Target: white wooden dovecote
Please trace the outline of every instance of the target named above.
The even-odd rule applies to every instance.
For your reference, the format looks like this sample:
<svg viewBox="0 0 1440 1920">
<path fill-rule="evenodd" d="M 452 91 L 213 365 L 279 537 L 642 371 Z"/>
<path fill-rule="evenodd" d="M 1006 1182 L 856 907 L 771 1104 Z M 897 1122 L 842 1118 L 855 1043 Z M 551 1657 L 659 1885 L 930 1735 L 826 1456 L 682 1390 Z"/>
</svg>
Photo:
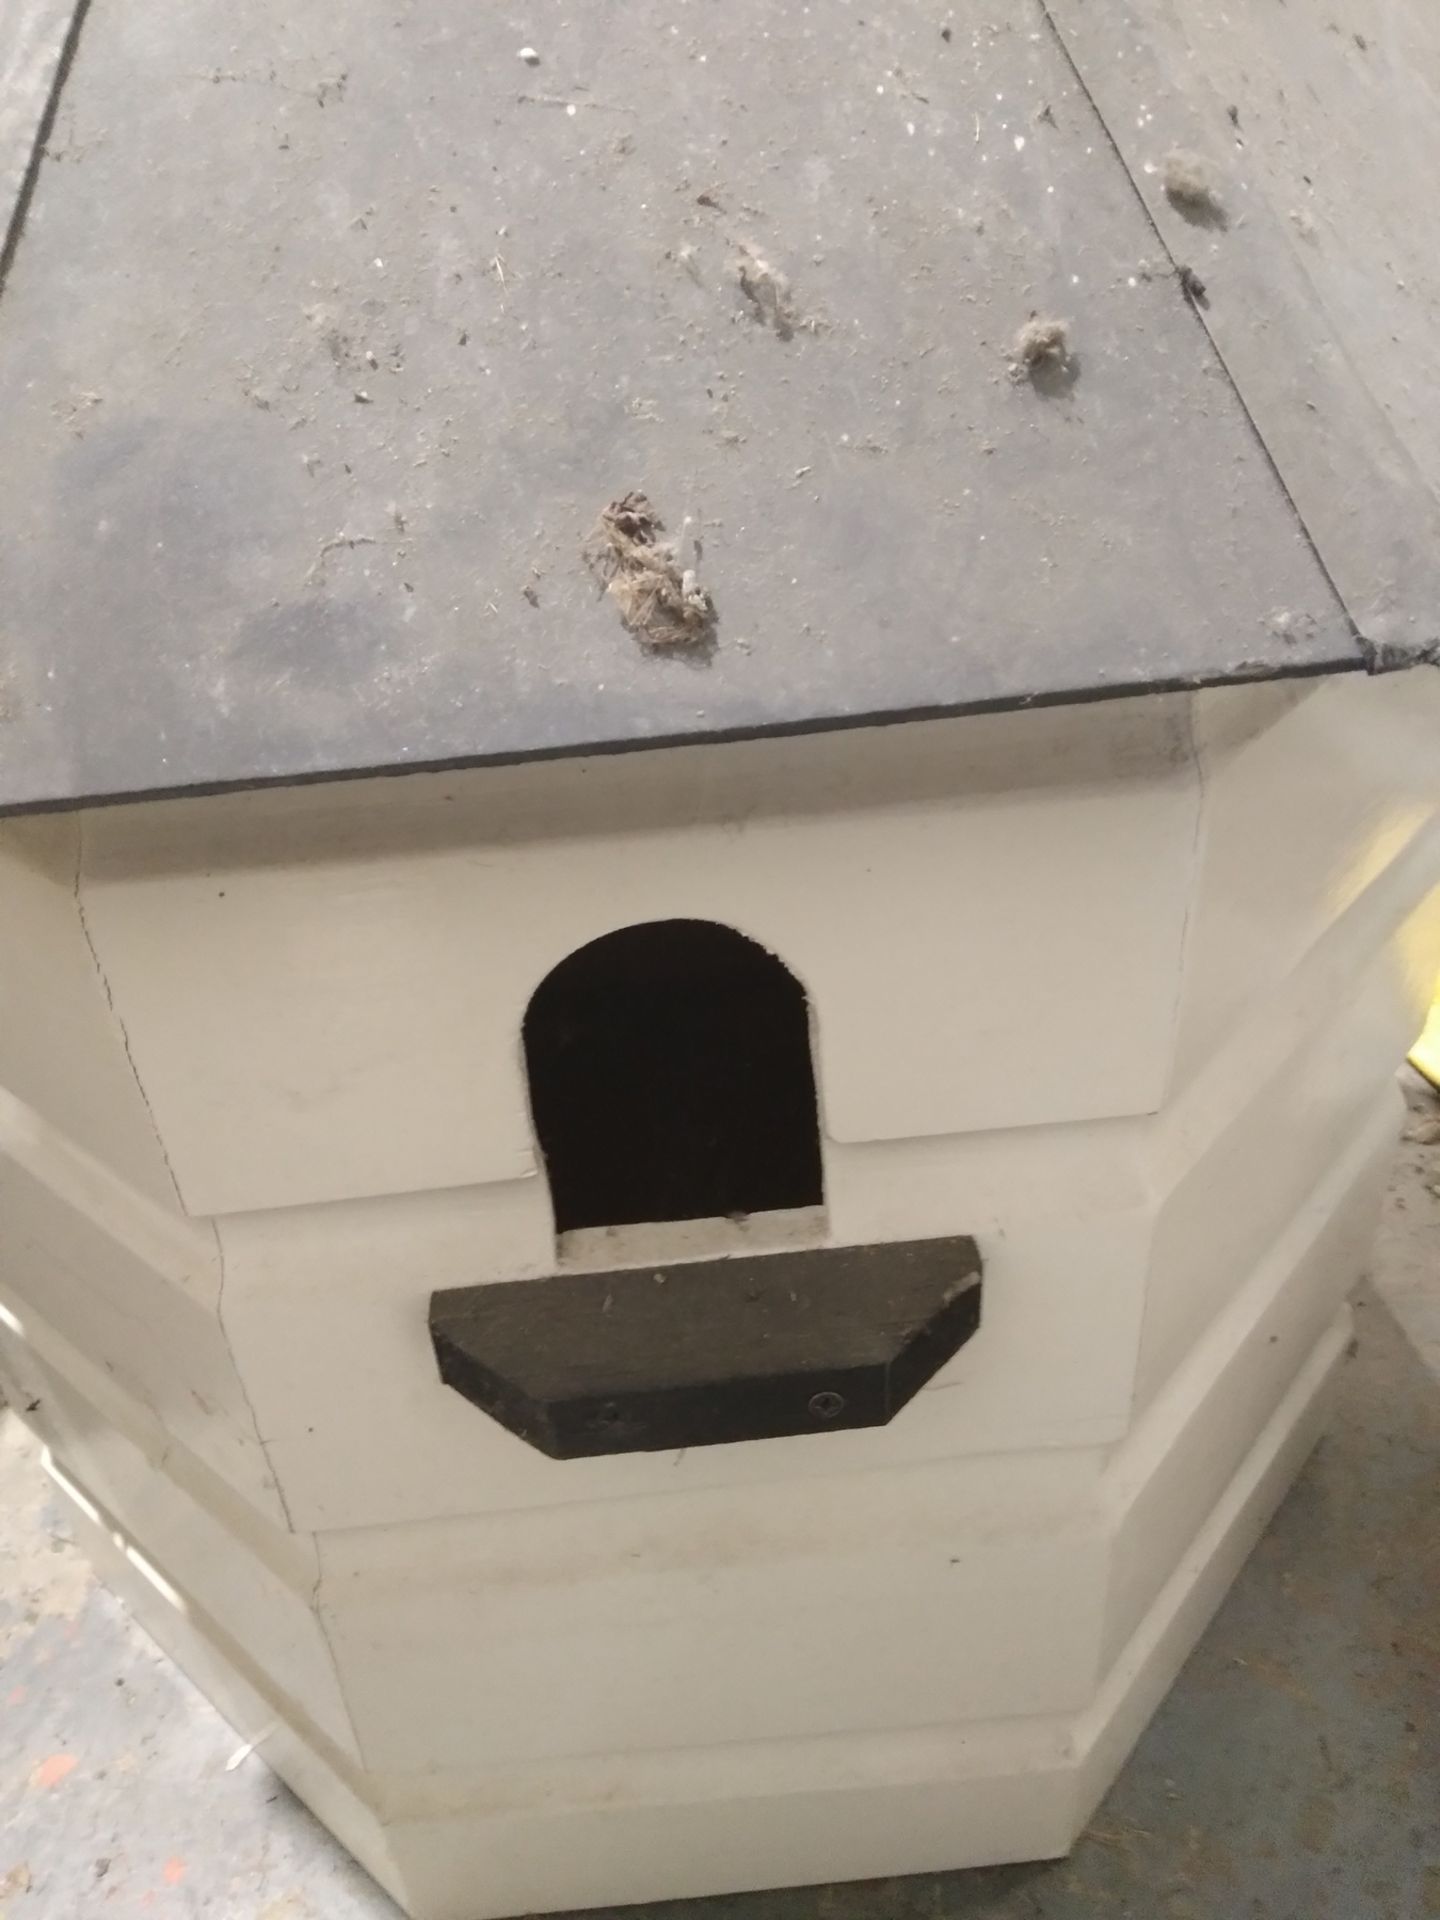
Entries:
<svg viewBox="0 0 1440 1920">
<path fill-rule="evenodd" d="M 461 1920 L 1041 1857 L 1064 1851 L 1098 1801 L 1319 1432 L 1399 1115 L 1393 1077 L 1440 966 L 1440 728 L 1432 429 L 1349 297 L 1336 248 L 1394 240 L 1417 287 L 1436 271 L 1430 234 L 1323 181 L 1311 232 L 1287 218 L 1289 147 L 1267 134 L 1202 0 L 1137 30 L 1113 0 L 1001 7 L 997 31 L 897 0 L 820 32 L 807 10 L 636 4 L 621 23 L 413 8 L 398 64 L 389 9 L 191 8 L 172 20 L 96 0 L 51 96 L 66 10 L 26 16 L 33 135 L 52 145 L 113 127 L 103 188 L 59 166 L 0 173 L 13 207 L 0 301 L 0 562 L 0 1367 L 106 1580 L 415 1920 Z M 965 1242 L 982 1262 L 978 1321 L 883 1425 L 852 1426 L 812 1380 L 782 1437 L 553 1459 L 442 1381 L 429 1321 L 435 1296 L 722 1260 L 745 1275 L 797 1254 L 822 1294 L 834 1251 Z M 815 1101 L 792 1161 L 780 1041 L 667 1080 L 676 1051 L 619 1048 L 582 1199 L 564 1204 L 540 1073 L 581 1056 L 618 994 L 672 1036 L 706 938 L 632 932 L 697 922 L 795 987 Z M 688 660 L 645 649 L 584 564 L 595 515 L 640 482 L 699 556 L 717 625 Z M 1407 122 L 1413 78 L 1379 96 L 1368 47 L 1288 28 L 1351 138 Z M 614 935 L 644 963 L 557 1003 L 549 1067 L 525 1040 L 539 993 Z M 1172 143 L 1207 153 L 1227 219 L 1191 224 L 1146 165 Z M 1004 353 L 1032 303 L 1069 320 L 1063 378 L 1012 378 Z M 758 312 L 733 269 L 740 242 L 784 268 L 789 338 Z M 742 1038 L 770 1017 L 740 971 L 723 976 Z M 215 83 L 263 43 L 285 86 Z M 1265 353 L 1287 327 L 1306 393 Z"/>
</svg>

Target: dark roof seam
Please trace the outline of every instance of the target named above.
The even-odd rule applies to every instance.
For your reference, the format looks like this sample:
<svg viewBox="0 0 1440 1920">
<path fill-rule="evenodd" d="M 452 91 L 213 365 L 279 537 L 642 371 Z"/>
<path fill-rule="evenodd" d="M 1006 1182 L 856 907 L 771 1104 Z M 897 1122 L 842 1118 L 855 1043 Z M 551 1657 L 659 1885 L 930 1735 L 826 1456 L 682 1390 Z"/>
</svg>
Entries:
<svg viewBox="0 0 1440 1920">
<path fill-rule="evenodd" d="M 255 792 L 534 765 L 808 737 L 1021 712 L 1031 712 L 1196 691 L 1212 687 L 1261 684 L 1277 676 L 1241 669 L 1159 675 L 1139 682 L 1076 687 L 1020 697 L 1009 695 L 766 723 L 740 723 L 703 732 L 685 731 L 602 739 L 584 744 L 452 754 L 437 758 L 379 762 L 230 777 L 76 795 L 65 794 L 0 803 L 0 823 L 5 819 Z M 1313 679 L 1358 670 L 1359 659 L 1323 657 L 1287 668 L 1286 681 Z"/>
<path fill-rule="evenodd" d="M 75 0 L 47 96 L 36 126 L 30 153 L 8 214 L 0 247 L 0 300 L 3 295 L 24 228 L 65 86 L 75 59 L 84 22 L 89 10 L 90 0 Z"/>
<path fill-rule="evenodd" d="M 1349 624 L 1360 658 L 1355 662 L 1373 673 L 1414 664 L 1413 657 L 1398 658 L 1389 650 L 1374 645 L 1360 629 L 1294 497 L 1214 333 L 1196 302 L 1187 300 L 1194 320 L 1208 342 L 1223 375 L 1330 591 Z M 1056 46 L 1089 105 L 1127 181 L 1144 218 L 1175 275 L 1178 286 L 1181 280 L 1181 267 L 1166 236 L 1158 224 L 1117 139 L 1064 36 L 1046 0 L 1037 0 L 1037 5 Z"/>
</svg>

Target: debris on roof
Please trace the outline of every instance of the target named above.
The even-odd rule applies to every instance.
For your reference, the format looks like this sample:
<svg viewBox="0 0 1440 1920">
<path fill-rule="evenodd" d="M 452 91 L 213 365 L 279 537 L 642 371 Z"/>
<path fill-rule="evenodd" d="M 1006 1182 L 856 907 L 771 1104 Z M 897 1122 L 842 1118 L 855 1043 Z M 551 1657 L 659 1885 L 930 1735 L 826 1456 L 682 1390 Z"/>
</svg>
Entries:
<svg viewBox="0 0 1440 1920">
<path fill-rule="evenodd" d="M 624 625 L 648 648 L 695 647 L 713 643 L 717 615 L 710 595 L 700 587 L 695 568 L 683 566 L 681 541 L 665 537 L 664 524 L 643 492 L 632 491 L 605 507 L 585 548 L 586 562 L 618 605 Z"/>
</svg>

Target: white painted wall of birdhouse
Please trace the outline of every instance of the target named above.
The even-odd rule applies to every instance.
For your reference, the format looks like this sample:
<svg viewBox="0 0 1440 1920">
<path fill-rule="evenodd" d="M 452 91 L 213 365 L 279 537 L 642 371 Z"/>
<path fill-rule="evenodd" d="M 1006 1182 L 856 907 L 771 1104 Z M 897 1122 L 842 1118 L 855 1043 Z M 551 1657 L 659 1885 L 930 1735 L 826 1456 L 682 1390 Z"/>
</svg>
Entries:
<svg viewBox="0 0 1440 1920">
<path fill-rule="evenodd" d="M 187 1208 L 218 1214 L 513 1180 L 537 1173 L 520 1048 L 520 1024 L 533 989 L 562 958 L 607 931 L 646 920 L 693 916 L 734 926 L 780 955 L 811 995 L 824 1133 L 837 1142 L 901 1139 L 1152 1111 L 1165 1089 L 1197 822 L 1198 789 L 1176 700 L 1162 699 L 835 736 L 646 754 L 575 766 L 531 766 L 311 793 L 243 795 L 106 811 L 88 824 L 82 890 L 87 920 Z"/>
<path fill-rule="evenodd" d="M 964 1225 L 967 1188 L 947 1175 L 947 1155 L 930 1151 L 931 1211 L 918 1232 L 978 1232 L 986 1261 L 981 1328 L 889 1427 L 696 1449 L 554 1462 L 441 1385 L 427 1326 L 432 1290 L 555 1270 L 548 1240 L 524 1263 L 504 1257 L 508 1223 L 531 1209 L 538 1182 L 229 1218 L 219 1223 L 226 1259 L 226 1326 L 295 1525 L 323 1531 L 570 1503 L 623 1501 L 783 1479 L 807 1482 L 983 1452 L 1094 1447 L 1120 1438 L 1129 1420 L 1152 1221 L 1148 1208 L 1099 1208 L 1080 1220 L 1059 1209 Z M 902 1238 L 903 1208 L 882 1209 L 883 1171 L 855 1183 L 876 1196 L 869 1238 Z M 745 1244 L 767 1246 L 767 1219 L 757 1215 Z M 964 1171 L 966 1141 L 951 1141 L 950 1165 Z M 943 1226 L 936 1201 L 948 1183 L 955 1188 Z M 721 1231 L 704 1251 L 723 1248 L 725 1223 L 706 1223 Z M 872 1150 L 847 1148 L 846 1170 Z"/>
</svg>

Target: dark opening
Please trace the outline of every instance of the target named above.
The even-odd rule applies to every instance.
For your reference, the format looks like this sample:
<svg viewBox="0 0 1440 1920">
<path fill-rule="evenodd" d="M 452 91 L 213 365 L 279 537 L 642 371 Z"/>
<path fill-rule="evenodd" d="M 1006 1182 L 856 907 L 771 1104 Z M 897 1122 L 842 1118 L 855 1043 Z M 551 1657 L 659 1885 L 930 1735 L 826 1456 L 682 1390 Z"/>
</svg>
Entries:
<svg viewBox="0 0 1440 1920">
<path fill-rule="evenodd" d="M 777 958 L 735 930 L 704 921 L 672 920 L 628 927 L 594 941 L 559 963 L 535 991 L 524 1021 L 524 1040 L 534 1122 L 547 1167 L 557 1230 L 723 1216 L 818 1205 L 822 1199 L 821 1161 L 806 998 L 801 985 Z"/>
</svg>

